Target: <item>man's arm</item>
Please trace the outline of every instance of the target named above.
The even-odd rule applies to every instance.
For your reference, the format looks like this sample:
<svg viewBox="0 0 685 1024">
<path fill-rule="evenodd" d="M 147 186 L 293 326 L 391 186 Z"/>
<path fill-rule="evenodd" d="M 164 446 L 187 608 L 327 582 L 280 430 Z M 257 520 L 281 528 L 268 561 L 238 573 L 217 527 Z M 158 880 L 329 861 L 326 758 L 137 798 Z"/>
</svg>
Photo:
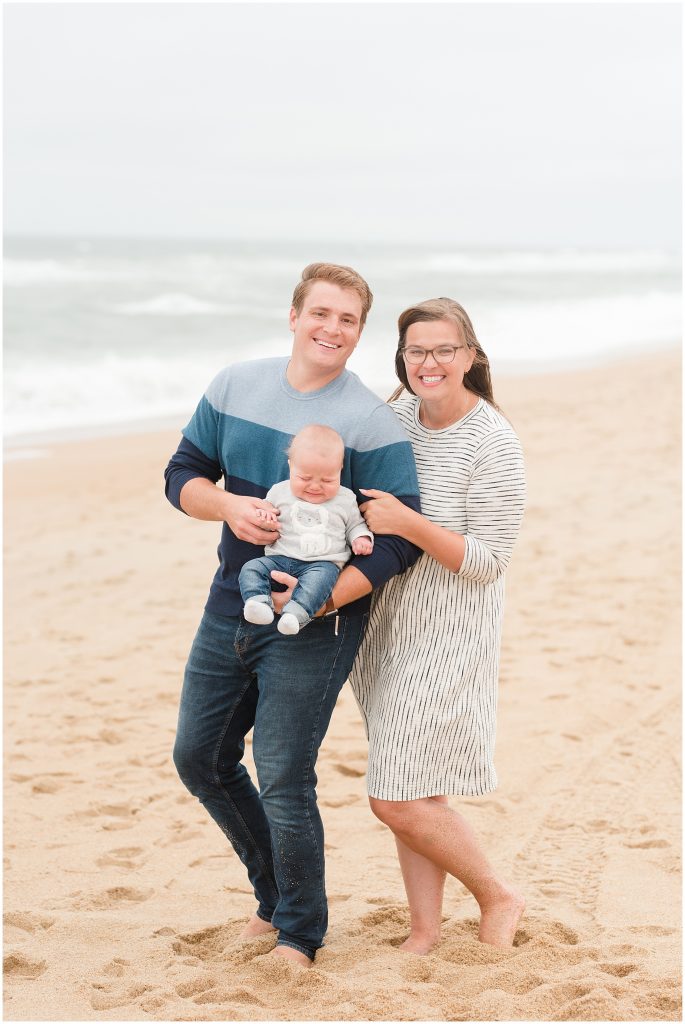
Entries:
<svg viewBox="0 0 685 1024">
<path fill-rule="evenodd" d="M 165 470 L 166 496 L 175 507 L 194 518 L 205 521 L 226 522 L 238 539 L 261 545 L 275 542 L 279 535 L 279 530 L 265 529 L 267 525 L 256 513 L 257 508 L 273 510 L 271 503 L 263 499 L 232 494 L 215 484 L 224 473 L 218 460 L 208 456 L 184 437 Z"/>
<path fill-rule="evenodd" d="M 342 570 L 334 586 L 331 596 L 334 607 L 337 608 L 350 603 L 372 592 L 373 586 L 367 577 L 354 566 L 347 565 Z"/>
</svg>

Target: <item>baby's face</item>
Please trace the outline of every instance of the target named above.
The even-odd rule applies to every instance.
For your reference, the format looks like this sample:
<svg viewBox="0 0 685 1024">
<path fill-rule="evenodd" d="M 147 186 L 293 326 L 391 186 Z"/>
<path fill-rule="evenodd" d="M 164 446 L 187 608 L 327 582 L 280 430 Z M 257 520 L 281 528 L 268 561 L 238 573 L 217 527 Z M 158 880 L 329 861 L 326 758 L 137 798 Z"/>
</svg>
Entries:
<svg viewBox="0 0 685 1024">
<path fill-rule="evenodd" d="M 334 497 L 340 488 L 341 465 L 339 453 L 327 454 L 306 448 L 301 448 L 291 454 L 289 461 L 291 490 L 296 498 L 315 504 L 323 503 Z"/>
</svg>

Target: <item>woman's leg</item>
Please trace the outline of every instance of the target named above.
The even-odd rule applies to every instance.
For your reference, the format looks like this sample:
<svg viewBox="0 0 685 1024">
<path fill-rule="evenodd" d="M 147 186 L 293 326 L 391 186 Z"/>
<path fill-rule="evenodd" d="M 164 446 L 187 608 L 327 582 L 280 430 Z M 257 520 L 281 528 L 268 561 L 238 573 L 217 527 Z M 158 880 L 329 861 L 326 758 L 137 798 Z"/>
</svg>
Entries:
<svg viewBox="0 0 685 1024">
<path fill-rule="evenodd" d="M 435 867 L 452 875 L 461 881 L 477 900 L 481 913 L 479 940 L 496 946 L 507 947 L 512 945 L 517 926 L 525 905 L 524 897 L 498 878 L 478 844 L 475 834 L 466 820 L 444 802 L 429 798 L 411 801 L 386 801 L 370 798 L 371 807 L 375 815 L 389 827 L 400 841 L 413 852 L 430 861 Z M 411 882 L 415 900 L 420 900 L 421 881 L 419 876 L 415 885 Z M 423 871 L 421 862 L 414 862 L 414 866 Z"/>
<path fill-rule="evenodd" d="M 405 888 L 410 910 L 410 935 L 400 947 L 403 951 L 426 955 L 440 941 L 443 896 L 446 877 L 446 872 L 423 855 L 414 851 L 396 835 L 395 840 Z M 446 803 L 446 797 L 434 797 L 433 800 Z"/>
</svg>

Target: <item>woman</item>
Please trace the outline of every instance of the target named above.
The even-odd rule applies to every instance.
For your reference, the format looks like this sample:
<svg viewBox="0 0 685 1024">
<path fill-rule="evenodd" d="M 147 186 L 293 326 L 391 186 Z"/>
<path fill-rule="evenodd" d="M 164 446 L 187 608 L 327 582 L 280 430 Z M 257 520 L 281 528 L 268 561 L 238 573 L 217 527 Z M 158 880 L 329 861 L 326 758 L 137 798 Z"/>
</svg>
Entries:
<svg viewBox="0 0 685 1024">
<path fill-rule="evenodd" d="M 401 535 L 425 551 L 409 572 L 389 580 L 377 597 L 351 679 L 369 734 L 368 794 L 373 813 L 393 830 L 410 909 L 411 931 L 402 949 L 426 955 L 439 940 L 446 872 L 459 879 L 472 892 L 481 910 L 479 940 L 501 947 L 511 946 L 525 899 L 495 874 L 465 819 L 447 806 L 447 795 L 482 795 L 497 787 L 493 757 L 504 578 L 523 513 L 525 485 L 521 446 L 513 430 L 494 404 L 488 362 L 466 313 L 455 301 L 441 297 L 412 307 L 400 315 L 396 371 L 403 386 L 392 396 L 393 406 L 412 443 L 418 469 L 423 514 L 415 513 L 385 491 L 366 490 L 369 500 L 360 506 L 373 533 Z M 398 399 L 404 387 L 410 395 Z"/>
</svg>

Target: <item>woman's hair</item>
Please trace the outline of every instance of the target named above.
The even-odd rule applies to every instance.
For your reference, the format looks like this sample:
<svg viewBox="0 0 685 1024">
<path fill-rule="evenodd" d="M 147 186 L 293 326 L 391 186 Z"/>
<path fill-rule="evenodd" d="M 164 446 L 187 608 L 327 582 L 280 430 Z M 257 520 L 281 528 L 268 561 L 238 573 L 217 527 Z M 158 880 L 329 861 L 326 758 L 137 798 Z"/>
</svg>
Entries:
<svg viewBox="0 0 685 1024">
<path fill-rule="evenodd" d="M 480 396 L 498 410 L 493 394 L 489 361 L 477 338 L 469 316 L 460 304 L 449 298 L 441 297 L 416 304 L 403 311 L 398 319 L 399 337 L 395 361 L 395 369 L 402 386 L 391 395 L 389 402 L 396 400 L 404 389 L 414 394 L 409 384 L 403 353 L 408 328 L 415 323 L 431 321 L 447 321 L 455 326 L 461 339 L 474 354 L 472 366 L 464 376 L 463 382 L 466 389 Z"/>
</svg>

